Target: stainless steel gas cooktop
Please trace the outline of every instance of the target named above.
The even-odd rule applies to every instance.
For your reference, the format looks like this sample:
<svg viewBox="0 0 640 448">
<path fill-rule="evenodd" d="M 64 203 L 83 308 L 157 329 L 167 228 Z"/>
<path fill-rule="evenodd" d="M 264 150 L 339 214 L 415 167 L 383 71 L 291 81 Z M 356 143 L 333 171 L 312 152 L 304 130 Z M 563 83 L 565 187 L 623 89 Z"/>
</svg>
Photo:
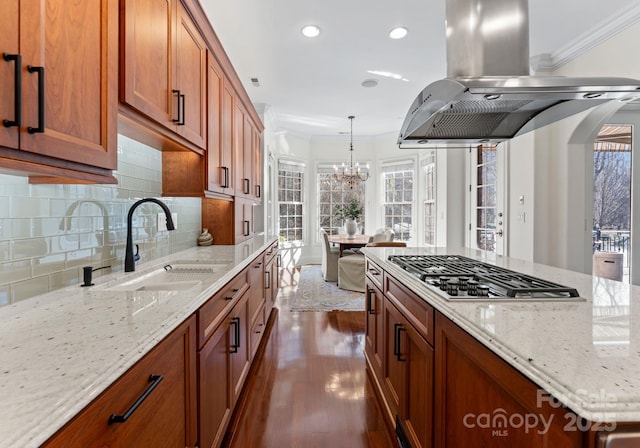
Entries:
<svg viewBox="0 0 640 448">
<path fill-rule="evenodd" d="M 447 300 L 503 300 L 526 301 L 530 300 L 543 301 L 583 301 L 576 289 L 557 284 L 549 281 L 461 256 L 453 255 L 393 255 L 388 257 L 389 261 L 399 266 L 412 275 L 417 277 L 436 293 Z"/>
</svg>

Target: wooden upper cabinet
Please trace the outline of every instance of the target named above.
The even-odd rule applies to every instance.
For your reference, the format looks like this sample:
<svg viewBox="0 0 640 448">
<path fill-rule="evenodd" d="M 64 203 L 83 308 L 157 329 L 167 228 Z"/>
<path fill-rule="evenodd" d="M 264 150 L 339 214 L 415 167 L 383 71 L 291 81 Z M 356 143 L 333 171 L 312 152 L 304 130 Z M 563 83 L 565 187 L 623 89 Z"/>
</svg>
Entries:
<svg viewBox="0 0 640 448">
<path fill-rule="evenodd" d="M 260 182 L 262 166 L 260 133 L 257 129 L 246 110 L 241 106 L 239 102 L 234 103 L 233 145 L 234 151 L 235 191 L 235 195 L 255 199 L 259 198 L 262 194 Z"/>
<path fill-rule="evenodd" d="M 0 59 L 0 79 L 5 81 L 0 82 L 0 119 L 14 122 L 18 120 L 16 116 L 16 103 L 20 101 L 19 96 L 21 93 L 16 91 L 16 83 L 19 85 L 18 77 L 21 77 L 22 69 L 23 65 L 15 58 L 20 54 L 19 35 L 19 20 L 13 20 L 19 18 L 19 0 L 6 0 L 3 4 L 3 13 L 6 18 L 12 18 L 4 21 L 3 26 L 0 27 L 0 53 L 11 55 L 9 59 L 4 58 Z M 19 149 L 19 128 L 14 126 L 8 127 L 0 125 L 0 146 Z"/>
<path fill-rule="evenodd" d="M 4 148 L 19 149 L 21 154 L 11 154 L 1 151 L 2 167 L 21 168 L 9 165 L 4 157 L 29 162 L 35 174 L 68 176 L 83 179 L 83 170 L 89 174 L 85 181 L 116 182 L 109 172 L 117 167 L 117 128 L 118 0 L 73 1 L 63 0 L 47 0 L 36 2 L 3 1 L 4 22 L 0 34 L 0 52 L 11 56 L 0 59 L 0 77 L 2 81 L 0 100 L 0 119 L 12 122 L 11 127 L 4 127 L 0 132 L 0 143 Z M 34 165 L 60 167 L 59 171 L 40 168 Z"/>
<path fill-rule="evenodd" d="M 178 133 L 201 148 L 206 148 L 206 103 L 207 49 L 204 40 L 181 2 L 177 2 L 176 44 L 174 55 L 175 84 L 173 89 L 178 91 L 176 116 L 178 120 L 176 124 Z"/>
<path fill-rule="evenodd" d="M 181 2 L 177 0 L 121 0 L 121 49 L 120 100 L 171 131 L 180 135 L 199 148 L 206 148 L 206 131 L 205 119 L 206 101 L 206 44 Z"/>
<path fill-rule="evenodd" d="M 262 188 L 262 139 L 261 133 L 254 127 L 252 129 L 253 134 L 252 143 L 252 176 L 254 188 L 252 192 L 256 198 L 260 199 L 263 193 Z"/>
<path fill-rule="evenodd" d="M 234 190 L 232 185 L 233 173 L 232 119 L 233 105 L 233 94 L 221 68 L 212 54 L 208 52 L 207 91 L 208 104 L 207 109 L 207 189 L 212 192 L 232 195 Z"/>
<path fill-rule="evenodd" d="M 167 126 L 171 124 L 171 116 L 172 84 L 170 58 L 172 30 L 172 3 L 168 0 L 121 0 L 121 26 L 122 30 L 121 53 L 121 77 L 120 100 L 158 122 Z"/>
</svg>

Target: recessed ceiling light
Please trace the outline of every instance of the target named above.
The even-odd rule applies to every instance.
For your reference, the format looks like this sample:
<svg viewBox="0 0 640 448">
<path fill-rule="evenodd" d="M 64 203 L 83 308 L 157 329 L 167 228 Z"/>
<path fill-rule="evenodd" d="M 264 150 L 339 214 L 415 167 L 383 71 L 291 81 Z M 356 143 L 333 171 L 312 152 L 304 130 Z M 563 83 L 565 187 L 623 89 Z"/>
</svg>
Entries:
<svg viewBox="0 0 640 448">
<path fill-rule="evenodd" d="M 313 37 L 317 37 L 320 33 L 320 29 L 318 26 L 314 25 L 305 25 L 301 30 L 301 31 L 304 36 L 312 38 Z"/>
<path fill-rule="evenodd" d="M 377 86 L 378 85 L 378 81 L 375 79 L 366 79 L 360 84 L 364 87 L 368 87 L 368 88 Z"/>
<path fill-rule="evenodd" d="M 400 39 L 404 38 L 407 34 L 408 33 L 408 29 L 404 27 L 396 27 L 389 32 L 389 37 L 392 39 Z"/>
</svg>

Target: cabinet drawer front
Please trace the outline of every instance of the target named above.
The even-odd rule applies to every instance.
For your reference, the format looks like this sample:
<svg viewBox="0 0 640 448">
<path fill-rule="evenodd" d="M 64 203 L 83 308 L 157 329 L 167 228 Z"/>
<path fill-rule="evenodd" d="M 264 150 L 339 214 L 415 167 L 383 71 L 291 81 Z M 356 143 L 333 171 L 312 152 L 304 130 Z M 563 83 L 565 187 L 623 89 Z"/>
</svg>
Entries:
<svg viewBox="0 0 640 448">
<path fill-rule="evenodd" d="M 408 289 L 394 278 L 386 274 L 384 278 L 385 285 L 384 292 L 387 297 L 393 300 L 407 318 L 430 344 L 434 344 L 434 308 Z"/>
<path fill-rule="evenodd" d="M 250 347 L 251 358 L 253 358 L 256 352 L 262 338 L 265 328 L 264 303 L 260 309 L 255 320 L 252 325 L 249 331 L 249 335 Z"/>
<path fill-rule="evenodd" d="M 271 260 L 272 259 L 278 255 L 279 243 L 276 241 L 266 250 L 265 255 L 265 263 L 267 263 L 268 264 Z"/>
<path fill-rule="evenodd" d="M 246 269 L 239 274 L 217 293 L 204 304 L 197 312 L 197 320 L 198 348 L 201 348 L 217 327 L 222 317 L 222 311 L 228 307 L 233 306 L 244 293 L 248 290 L 249 286 Z"/>
<path fill-rule="evenodd" d="M 196 440 L 195 426 L 189 423 L 195 414 L 195 319 L 190 318 L 137 363 L 80 413 L 43 446 L 49 447 L 70 446 L 156 446 L 177 447 L 192 446 Z M 110 423 L 110 418 L 113 414 L 123 416 L 128 413 L 126 421 L 119 423 Z M 152 388 L 153 383 L 149 375 L 162 376 L 161 380 L 155 379 L 156 387 Z"/>
<path fill-rule="evenodd" d="M 365 263 L 366 274 L 376 286 L 382 290 L 383 288 L 383 271 L 377 264 L 373 262 L 368 258 L 366 258 Z"/>
</svg>

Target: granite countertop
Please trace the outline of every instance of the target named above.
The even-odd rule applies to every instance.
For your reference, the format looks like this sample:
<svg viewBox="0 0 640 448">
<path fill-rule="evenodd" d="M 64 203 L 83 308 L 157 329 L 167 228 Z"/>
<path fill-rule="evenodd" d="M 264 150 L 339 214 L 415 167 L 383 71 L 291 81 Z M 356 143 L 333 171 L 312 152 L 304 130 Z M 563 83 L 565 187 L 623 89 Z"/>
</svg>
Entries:
<svg viewBox="0 0 640 448">
<path fill-rule="evenodd" d="M 468 249 L 424 248 L 364 248 L 362 252 L 450 319 L 543 389 L 554 396 L 581 417 L 597 422 L 640 422 L 640 297 L 640 287 L 583 274 L 510 258 L 484 255 L 480 252 Z M 486 301 L 464 302 L 447 301 L 428 289 L 421 281 L 387 260 L 390 254 L 415 254 L 462 255 L 535 276 L 577 289 L 584 301 L 576 302 L 546 302 Z"/>
<path fill-rule="evenodd" d="M 138 263 L 134 273 L 117 272 L 94 279 L 95 286 L 84 288 L 75 285 L 0 308 L 0 415 L 0 447 L 38 447 L 132 366 L 276 240 L 276 237 L 257 236 L 248 241 L 234 246 L 195 247 L 146 263 Z M 188 291 L 114 291 L 107 288 L 173 262 L 191 260 L 226 265 L 209 276 L 198 286 Z"/>
</svg>

